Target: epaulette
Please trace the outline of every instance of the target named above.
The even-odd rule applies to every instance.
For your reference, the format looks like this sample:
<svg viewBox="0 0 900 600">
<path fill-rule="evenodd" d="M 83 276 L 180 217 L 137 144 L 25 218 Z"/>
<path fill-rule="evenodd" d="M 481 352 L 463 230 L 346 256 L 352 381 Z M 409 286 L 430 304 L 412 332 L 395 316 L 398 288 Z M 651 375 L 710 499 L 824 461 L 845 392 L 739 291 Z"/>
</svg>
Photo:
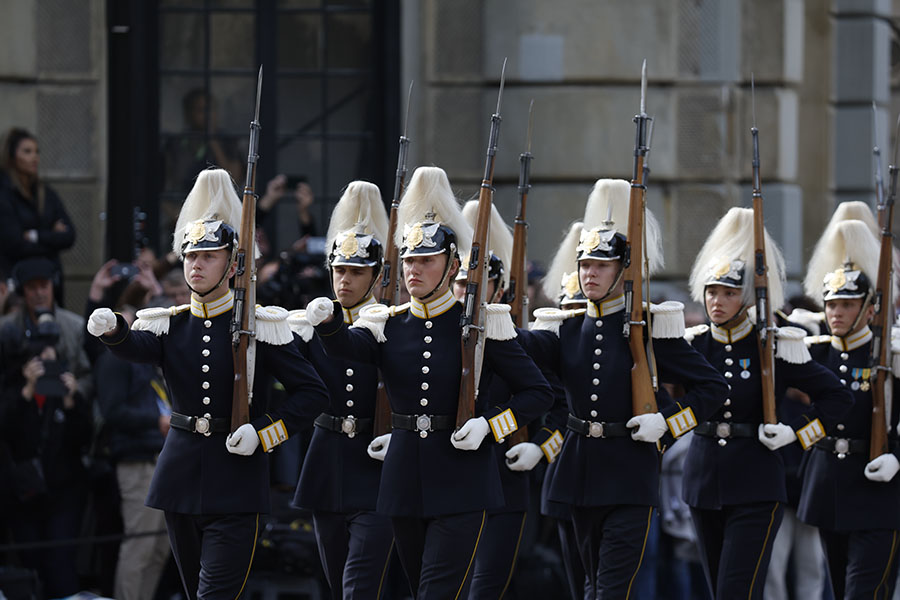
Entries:
<svg viewBox="0 0 900 600">
<path fill-rule="evenodd" d="M 667 301 L 657 304 L 651 304 L 650 310 L 652 321 L 652 337 L 655 339 L 672 339 L 683 338 L 685 334 L 684 318 L 683 314 L 684 306 L 681 302 L 673 301 Z"/>
<path fill-rule="evenodd" d="M 558 336 L 560 325 L 563 321 L 569 318 L 586 314 L 586 309 L 581 309 L 565 310 L 549 307 L 534 309 L 535 322 L 531 326 L 532 330 L 541 331 L 550 331 Z"/>
<path fill-rule="evenodd" d="M 143 331 L 148 331 L 158 336 L 168 333 L 170 320 L 171 317 L 186 311 L 190 309 L 190 304 L 167 307 L 154 307 L 142 309 L 136 312 L 136 319 L 131 327 L 132 330 Z"/>
<path fill-rule="evenodd" d="M 296 334 L 305 342 L 309 342 L 312 338 L 314 334 L 314 329 L 307 319 L 305 308 L 289 311 L 287 319 L 288 324 L 292 332 Z"/>
<path fill-rule="evenodd" d="M 486 305 L 485 320 L 485 338 L 491 340 L 504 341 L 514 339 L 517 335 L 515 327 L 510 315 L 511 307 L 507 304 L 495 303 Z"/>
<path fill-rule="evenodd" d="M 804 364 L 810 361 L 811 357 L 808 349 L 805 343 L 805 338 L 806 330 L 796 327 L 780 327 L 776 329 L 776 357 L 792 364 Z"/>
<path fill-rule="evenodd" d="M 817 344 L 826 343 L 831 343 L 832 335 L 815 335 L 813 336 L 805 336 L 803 340 L 807 347 Z"/>
<path fill-rule="evenodd" d="M 288 311 L 282 307 L 276 306 L 265 306 L 256 305 L 256 340 L 265 343 L 272 345 L 284 345 L 290 343 L 293 339 L 291 328 L 288 322 Z"/>
<path fill-rule="evenodd" d="M 389 307 L 382 304 L 372 304 L 363 308 L 359 314 L 359 318 L 349 327 L 354 328 L 364 328 L 370 331 L 373 335 L 378 343 L 382 343 L 386 342 L 386 337 L 384 333 L 385 324 L 389 318 L 406 312 L 409 307 L 409 303 Z"/>
<path fill-rule="evenodd" d="M 708 332 L 710 328 L 708 324 L 698 324 L 700 325 L 693 326 L 689 328 L 686 328 L 684 338 L 688 343 L 692 342 L 695 338 Z"/>
</svg>

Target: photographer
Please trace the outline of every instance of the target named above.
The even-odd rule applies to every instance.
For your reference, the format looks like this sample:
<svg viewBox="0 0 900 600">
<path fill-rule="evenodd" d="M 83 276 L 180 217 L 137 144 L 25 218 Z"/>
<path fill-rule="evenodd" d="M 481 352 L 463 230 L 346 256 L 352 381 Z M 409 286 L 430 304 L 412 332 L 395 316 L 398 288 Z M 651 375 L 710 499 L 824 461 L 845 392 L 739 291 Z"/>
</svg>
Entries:
<svg viewBox="0 0 900 600">
<path fill-rule="evenodd" d="M 8 488 L 10 529 L 17 544 L 75 538 L 79 532 L 87 488 L 86 474 L 81 458 L 90 442 L 92 431 L 92 414 L 89 398 L 76 376 L 89 377 L 86 356 L 81 348 L 83 323 L 81 317 L 53 305 L 54 280 L 58 277 L 55 266 L 48 259 L 34 258 L 20 262 L 13 270 L 17 290 L 24 298 L 23 312 L 0 319 L 0 355 L 4 371 L 0 399 L 0 435 L 12 476 Z M 21 551 L 20 558 L 23 564 L 38 571 L 47 597 L 61 597 L 77 592 L 76 546 L 68 545 Z"/>
</svg>

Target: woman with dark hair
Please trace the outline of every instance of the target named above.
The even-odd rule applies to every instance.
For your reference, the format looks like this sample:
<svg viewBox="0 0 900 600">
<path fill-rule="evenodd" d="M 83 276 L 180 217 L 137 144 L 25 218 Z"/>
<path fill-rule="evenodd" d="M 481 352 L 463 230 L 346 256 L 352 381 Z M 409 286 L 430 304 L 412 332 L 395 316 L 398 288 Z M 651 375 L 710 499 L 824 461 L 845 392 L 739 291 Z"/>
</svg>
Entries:
<svg viewBox="0 0 900 600">
<path fill-rule="evenodd" d="M 75 241 L 75 228 L 60 198 L 51 187 L 43 183 L 38 174 L 39 152 L 37 141 L 33 134 L 22 128 L 12 128 L 7 132 L 0 150 L 0 163 L 5 175 L 0 183 L 0 267 L 9 270 L 17 261 L 32 257 L 45 257 L 54 262 L 61 273 L 60 252 L 72 247 Z M 57 303 L 62 304 L 62 285 L 55 287 Z"/>
</svg>

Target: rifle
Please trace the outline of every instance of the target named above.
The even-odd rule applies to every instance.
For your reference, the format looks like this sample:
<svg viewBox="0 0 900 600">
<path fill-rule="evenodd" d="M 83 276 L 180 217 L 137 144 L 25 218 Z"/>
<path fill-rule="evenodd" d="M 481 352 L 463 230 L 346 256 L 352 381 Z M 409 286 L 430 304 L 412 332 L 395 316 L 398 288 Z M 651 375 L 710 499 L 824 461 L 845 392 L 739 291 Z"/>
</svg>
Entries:
<svg viewBox="0 0 900 600">
<path fill-rule="evenodd" d="M 875 311 L 871 327 L 873 334 L 871 362 L 872 368 L 872 410 L 870 444 L 870 460 L 888 452 L 887 434 L 888 410 L 886 390 L 890 385 L 891 348 L 890 343 L 893 308 L 893 253 L 892 214 L 896 195 L 898 167 L 897 162 L 897 139 L 895 138 L 892 163 L 889 167 L 890 186 L 888 196 L 878 207 L 882 226 L 880 254 L 874 303 Z M 900 136 L 900 118 L 898 118 L 897 133 Z"/>
<path fill-rule="evenodd" d="M 242 212 L 236 260 L 237 268 L 235 273 L 234 302 L 231 327 L 234 368 L 234 385 L 231 422 L 232 432 L 249 421 L 249 406 L 252 402 L 255 361 L 256 264 L 255 259 L 255 217 L 256 203 L 255 184 L 260 126 L 259 119 L 263 70 L 261 65 L 258 75 L 257 93 L 254 119 L 250 125 L 250 139 L 246 177 L 242 200 Z"/>
<path fill-rule="evenodd" d="M 513 321 L 517 327 L 526 327 L 528 322 L 528 304 L 526 270 L 527 229 L 526 214 L 527 197 L 530 189 L 530 167 L 533 157 L 530 151 L 531 146 L 533 123 L 533 99 L 529 108 L 529 119 L 527 133 L 526 151 L 519 156 L 520 168 L 518 188 L 519 201 L 517 214 L 515 219 L 511 265 L 509 265 L 509 303 L 511 307 L 510 314 Z"/>
<path fill-rule="evenodd" d="M 509 292 L 510 316 L 517 327 L 527 327 L 528 321 L 528 303 L 526 270 L 527 224 L 525 218 L 528 192 L 531 186 L 529 182 L 531 161 L 533 157 L 530 151 L 531 147 L 533 124 L 533 99 L 529 107 L 529 120 L 527 134 L 526 151 L 520 155 L 520 170 L 518 188 L 519 200 L 518 211 L 515 219 L 514 228 L 513 246 L 510 269 Z M 527 426 L 516 430 L 509 437 L 509 447 L 528 441 L 528 431 Z"/>
<path fill-rule="evenodd" d="M 406 116 L 403 133 L 399 141 L 398 165 L 396 171 L 394 189 L 390 212 L 388 234 L 386 242 L 385 255 L 381 284 L 377 288 L 375 294 L 377 300 L 388 305 L 395 305 L 399 303 L 399 249 L 394 241 L 398 222 L 398 211 L 401 197 L 404 190 L 407 171 L 407 157 L 410 140 L 407 136 L 410 104 L 414 81 L 409 86 Z M 390 402 L 383 382 L 379 376 L 373 427 L 375 437 L 391 432 L 391 411 Z"/>
<path fill-rule="evenodd" d="M 502 70 L 496 111 L 492 114 L 490 132 L 484 174 L 480 189 L 478 210 L 473 241 L 470 252 L 470 262 L 468 268 L 463 313 L 461 317 L 462 339 L 462 366 L 457 417 L 456 424 L 458 429 L 475 414 L 475 404 L 483 359 L 486 292 L 485 280 L 487 264 L 488 235 L 491 218 L 493 172 L 501 119 L 500 110 L 505 79 L 506 58 Z"/>
<path fill-rule="evenodd" d="M 400 138 L 399 143 L 398 163 L 395 177 L 394 190 L 390 211 L 388 237 L 386 241 L 385 256 L 381 283 L 376 292 L 376 300 L 389 305 L 395 305 L 399 303 L 399 251 L 394 239 L 397 227 L 399 205 L 405 186 L 405 179 L 407 172 L 407 157 L 410 140 L 407 136 L 411 94 L 415 83 L 411 81 L 408 92 L 408 98 L 404 131 Z"/>
<path fill-rule="evenodd" d="M 874 141 L 873 154 L 875 165 L 875 183 L 876 205 L 878 209 L 878 225 L 880 229 L 884 226 L 883 219 L 884 213 L 883 209 L 884 205 L 884 183 L 882 173 L 881 156 L 881 152 L 877 142 L 877 109 L 874 100 L 872 104 L 873 118 L 873 135 Z"/>
<path fill-rule="evenodd" d="M 762 390 L 763 422 L 767 424 L 774 424 L 778 422 L 775 406 L 774 365 L 774 328 L 772 308 L 768 301 L 768 286 L 763 209 L 763 200 L 760 187 L 758 131 L 756 127 L 755 108 L 755 81 L 751 73 L 751 96 L 753 123 L 751 130 L 753 149 L 752 167 L 753 181 L 754 247 L 754 283 L 756 302 L 756 322 L 758 349 L 760 356 Z"/>
<path fill-rule="evenodd" d="M 655 378 L 651 374 L 647 352 L 644 345 L 644 328 L 648 323 L 644 320 L 635 320 L 633 316 L 635 309 L 640 317 L 643 311 L 643 253 L 645 201 L 644 158 L 648 151 L 646 143 L 648 124 L 652 119 L 645 113 L 645 103 L 647 80 L 645 59 L 642 66 L 640 113 L 633 118 L 636 128 L 633 168 L 629 206 L 629 217 L 624 259 L 625 316 L 623 334 L 628 341 L 633 363 L 631 374 L 633 415 L 657 412 L 655 393 L 657 387 Z"/>
</svg>

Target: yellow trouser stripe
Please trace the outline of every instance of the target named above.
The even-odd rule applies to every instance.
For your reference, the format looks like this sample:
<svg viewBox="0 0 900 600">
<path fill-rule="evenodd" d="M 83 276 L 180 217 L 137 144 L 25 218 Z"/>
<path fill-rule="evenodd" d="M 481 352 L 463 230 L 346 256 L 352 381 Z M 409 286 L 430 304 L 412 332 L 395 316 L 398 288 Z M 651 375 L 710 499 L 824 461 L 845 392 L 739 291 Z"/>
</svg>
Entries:
<svg viewBox="0 0 900 600">
<path fill-rule="evenodd" d="M 501 593 L 498 600 L 501 600 L 505 594 L 511 581 L 515 566 L 519 549 L 523 534 L 527 515 L 527 513 L 523 513 L 522 521 L 520 526 L 520 530 L 510 568 L 507 580 Z"/>
<path fill-rule="evenodd" d="M 753 589 L 758 572 L 772 532 L 772 528 L 776 512 L 779 506 L 779 502 L 776 502 L 774 507 L 770 516 L 770 522 L 767 529 L 767 533 L 755 568 L 748 594 L 748 599 L 752 598 Z"/>
<path fill-rule="evenodd" d="M 469 572 L 473 563 L 482 532 L 486 517 L 486 511 L 483 511 L 482 522 L 476 540 L 475 546 L 472 553 L 468 566 L 460 585 L 454 600 L 458 599 L 463 588 Z"/>
<path fill-rule="evenodd" d="M 382 590 L 384 581 L 390 562 L 391 554 L 393 550 L 394 546 L 394 542 L 393 538 L 390 547 L 387 553 L 386 560 L 382 572 L 376 597 L 376 600 L 380 600 L 382 594 Z"/>
<path fill-rule="evenodd" d="M 626 600 L 630 597 L 630 593 L 633 585 L 634 580 L 639 571 L 642 562 L 646 547 L 646 543 L 648 538 L 649 532 L 653 509 L 651 506 L 648 511 L 647 525 L 645 531 L 644 539 L 643 540 L 641 553 L 638 564 L 630 581 L 626 595 Z"/>
<path fill-rule="evenodd" d="M 882 577 L 876 589 L 873 597 L 877 599 L 879 590 L 886 584 L 892 562 L 893 562 L 897 547 L 897 532 L 893 531 L 892 540 L 891 551 Z M 889 586 L 886 586 L 884 590 L 885 596 L 883 597 L 887 600 L 888 596 Z"/>
<path fill-rule="evenodd" d="M 251 554 L 244 580 L 239 591 L 235 599 L 236 600 L 240 597 L 243 592 L 245 586 L 251 570 L 253 559 L 255 555 L 255 550 L 258 534 L 259 517 L 259 513 L 257 513 L 256 518 L 256 523 Z"/>
</svg>

